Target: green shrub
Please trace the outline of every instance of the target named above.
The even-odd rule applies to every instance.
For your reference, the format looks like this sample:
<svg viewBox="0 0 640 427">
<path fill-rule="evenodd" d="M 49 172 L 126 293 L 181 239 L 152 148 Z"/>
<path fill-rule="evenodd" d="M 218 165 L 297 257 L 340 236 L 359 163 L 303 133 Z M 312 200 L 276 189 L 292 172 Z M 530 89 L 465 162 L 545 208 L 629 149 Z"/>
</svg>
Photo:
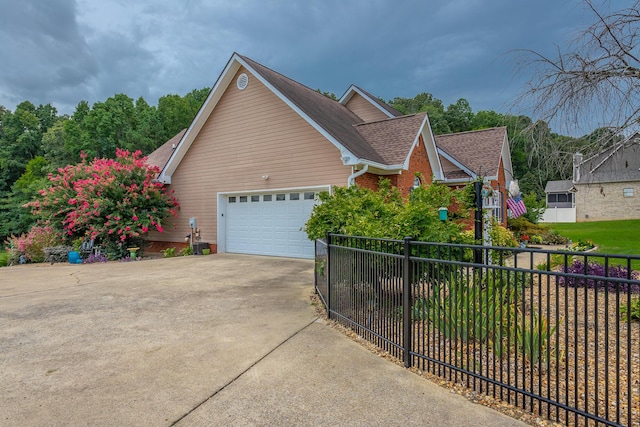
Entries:
<svg viewBox="0 0 640 427">
<path fill-rule="evenodd" d="M 640 321 L 640 296 L 631 300 L 631 305 L 623 304 L 620 308 L 620 312 L 622 316 L 622 320 L 625 321 L 631 320 L 636 321 Z"/>
<path fill-rule="evenodd" d="M 0 267 L 2 267 L 7 266 L 9 258 L 10 258 L 10 253 L 6 251 L 0 251 Z"/>
<path fill-rule="evenodd" d="M 418 299 L 412 308 L 412 319 L 417 320 L 429 320 L 446 338 L 466 342 L 479 342 L 489 346 L 497 357 L 502 357 L 510 347 L 515 347 L 532 364 L 549 363 L 547 356 L 556 357 L 555 349 L 550 346 L 550 338 L 555 331 L 555 326 L 551 327 L 544 315 L 537 314 L 533 308 L 531 313 L 523 314 L 521 302 L 522 287 L 526 285 L 526 276 L 504 271 L 495 271 L 483 277 L 481 282 L 477 276 L 472 283 L 466 283 L 453 273 L 445 283 L 434 285 L 431 297 Z"/>
<path fill-rule="evenodd" d="M 489 233 L 492 241 L 492 246 L 511 247 L 518 247 L 518 242 L 516 238 L 512 232 L 498 223 L 494 222 Z"/>
<path fill-rule="evenodd" d="M 546 203 L 544 199 L 539 199 L 535 192 L 531 192 L 523 196 L 523 201 L 526 207 L 527 211 L 526 213 L 522 215 L 524 217 L 530 222 L 534 224 L 538 224 L 543 215 L 546 208 Z"/>
<path fill-rule="evenodd" d="M 551 245 L 562 245 L 568 243 L 568 238 L 565 237 L 552 230 L 550 231 L 545 231 L 541 236 L 544 244 Z"/>
<path fill-rule="evenodd" d="M 461 193 L 442 184 L 434 183 L 428 186 L 422 186 L 414 189 L 408 199 L 404 200 L 397 188 L 392 187 L 388 179 L 381 179 L 379 191 L 375 191 L 357 186 L 335 188 L 332 194 L 325 192 L 319 195 L 320 204 L 315 206 L 310 217 L 305 226 L 308 237 L 312 240 L 325 237 L 328 232 L 349 235 L 397 239 L 411 236 L 417 240 L 437 242 L 452 242 L 460 233 L 462 227 L 454 220 L 439 221 L 438 209 L 443 206 L 451 206 L 454 199 Z"/>
<path fill-rule="evenodd" d="M 164 258 L 175 257 L 177 256 L 176 251 L 176 247 L 170 247 L 160 251 L 162 253 Z"/>
<path fill-rule="evenodd" d="M 26 235 L 22 235 L 18 237 L 12 236 L 7 242 L 10 255 L 9 263 L 16 264 L 23 260 L 27 262 L 41 262 L 45 261 L 44 248 L 55 246 L 62 243 L 62 234 L 48 226 L 34 226 Z"/>
<path fill-rule="evenodd" d="M 193 250 L 191 246 L 188 246 L 181 249 L 180 252 L 182 256 L 188 256 L 193 255 Z"/>
</svg>

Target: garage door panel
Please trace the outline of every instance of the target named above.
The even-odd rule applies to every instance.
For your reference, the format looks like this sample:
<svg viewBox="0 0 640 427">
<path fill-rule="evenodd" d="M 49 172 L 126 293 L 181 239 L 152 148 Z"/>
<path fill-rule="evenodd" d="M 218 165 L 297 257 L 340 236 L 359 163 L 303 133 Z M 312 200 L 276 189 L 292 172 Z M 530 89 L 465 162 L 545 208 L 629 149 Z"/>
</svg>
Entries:
<svg viewBox="0 0 640 427">
<path fill-rule="evenodd" d="M 292 191 L 290 192 L 264 193 L 247 196 L 233 195 L 227 196 L 226 241 L 226 248 L 227 252 L 309 258 L 314 257 L 314 243 L 308 240 L 306 233 L 302 229 L 310 215 L 315 202 L 311 191 Z"/>
</svg>

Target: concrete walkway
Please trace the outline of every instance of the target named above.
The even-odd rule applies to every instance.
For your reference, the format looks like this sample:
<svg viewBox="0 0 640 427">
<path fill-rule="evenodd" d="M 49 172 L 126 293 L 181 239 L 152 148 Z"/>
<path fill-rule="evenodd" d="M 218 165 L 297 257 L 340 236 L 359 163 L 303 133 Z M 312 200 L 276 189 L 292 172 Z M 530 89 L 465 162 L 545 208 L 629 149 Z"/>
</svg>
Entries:
<svg viewBox="0 0 640 427">
<path fill-rule="evenodd" d="M 232 255 L 210 255 L 133 262 L 83 265 L 58 264 L 8 267 L 0 270 L 0 426 L 71 425 L 204 425 L 432 425 L 445 426 L 476 425 L 510 426 L 523 424 L 490 409 L 471 402 L 373 354 L 318 319 L 310 302 L 313 268 L 312 261 Z"/>
</svg>

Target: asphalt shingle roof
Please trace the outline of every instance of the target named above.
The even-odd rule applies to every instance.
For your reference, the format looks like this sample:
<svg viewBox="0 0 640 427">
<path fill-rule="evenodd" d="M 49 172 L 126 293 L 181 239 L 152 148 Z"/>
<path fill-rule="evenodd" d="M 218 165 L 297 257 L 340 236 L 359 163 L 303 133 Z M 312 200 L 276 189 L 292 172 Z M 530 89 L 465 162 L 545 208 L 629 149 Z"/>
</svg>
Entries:
<svg viewBox="0 0 640 427">
<path fill-rule="evenodd" d="M 600 153 L 584 161 L 580 165 L 580 180 L 576 183 L 581 184 L 588 183 L 609 182 L 640 181 L 640 136 L 635 135 L 623 143 L 607 149 Z"/>
<path fill-rule="evenodd" d="M 547 181 L 545 188 L 545 193 L 552 193 L 569 192 L 573 184 L 572 180 L 561 180 L 557 181 Z"/>
<path fill-rule="evenodd" d="M 372 122 L 363 123 L 356 125 L 356 129 L 378 154 L 383 159 L 384 164 L 393 165 L 403 164 L 407 158 L 410 149 L 418 134 L 425 119 L 426 113 L 416 114 Z"/>
<path fill-rule="evenodd" d="M 156 166 L 162 171 L 166 165 L 174 150 L 174 147 L 176 147 L 182 138 L 185 133 L 187 129 L 184 129 L 181 131 L 172 138 L 158 148 L 148 156 L 147 160 L 147 164 L 152 166 Z"/>
<path fill-rule="evenodd" d="M 364 121 L 340 103 L 329 98 L 316 91 L 309 88 L 244 56 L 239 56 L 245 61 L 277 90 L 306 114 L 328 133 L 352 153 L 360 158 L 380 163 L 385 161 L 356 130 L 354 125 Z"/>
<path fill-rule="evenodd" d="M 499 127 L 495 128 L 471 131 L 452 134 L 438 135 L 435 136 L 436 146 L 459 162 L 477 175 L 482 176 L 497 176 L 501 157 L 504 140 L 507 132 L 506 127 Z"/>
</svg>

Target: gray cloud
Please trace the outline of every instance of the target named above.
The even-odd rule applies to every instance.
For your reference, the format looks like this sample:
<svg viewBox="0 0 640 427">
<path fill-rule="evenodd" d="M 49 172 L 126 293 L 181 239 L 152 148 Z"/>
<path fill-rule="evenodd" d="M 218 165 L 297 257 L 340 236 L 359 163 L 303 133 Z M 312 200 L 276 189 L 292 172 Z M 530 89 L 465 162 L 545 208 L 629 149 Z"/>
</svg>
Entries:
<svg viewBox="0 0 640 427">
<path fill-rule="evenodd" d="M 73 1 L 52 2 L 33 0 L 24 0 L 20 2 L 3 1 L 0 18 L 0 44 L 3 48 L 3 59 L 0 63 L 0 90 L 11 104 L 28 99 L 35 103 L 56 102 L 49 96 L 56 92 L 70 91 L 84 84 L 97 74 L 98 67 L 83 36 L 80 32 L 75 17 L 75 5 Z"/>
<path fill-rule="evenodd" d="M 568 2 L 511 0 L 482 1 L 478 0 L 402 1 L 380 0 L 266 1 L 146 0 L 132 1 L 72 0 L 0 0 L 0 43 L 4 57 L 0 64 L 0 104 L 12 108 L 24 99 L 37 103 L 51 102 L 64 112 L 71 113 L 79 100 L 102 101 L 116 93 L 124 93 L 134 98 L 144 96 L 152 105 L 160 96 L 170 93 L 183 94 L 193 89 L 212 85 L 235 50 L 310 87 L 341 94 L 352 82 L 385 99 L 397 96 L 412 97 L 421 92 L 430 92 L 447 105 L 462 97 L 467 98 L 474 110 L 489 109 L 505 112 L 527 75 L 514 75 L 514 56 L 506 52 L 520 48 L 530 48 L 549 53 L 592 19 L 578 0 Z"/>
</svg>

